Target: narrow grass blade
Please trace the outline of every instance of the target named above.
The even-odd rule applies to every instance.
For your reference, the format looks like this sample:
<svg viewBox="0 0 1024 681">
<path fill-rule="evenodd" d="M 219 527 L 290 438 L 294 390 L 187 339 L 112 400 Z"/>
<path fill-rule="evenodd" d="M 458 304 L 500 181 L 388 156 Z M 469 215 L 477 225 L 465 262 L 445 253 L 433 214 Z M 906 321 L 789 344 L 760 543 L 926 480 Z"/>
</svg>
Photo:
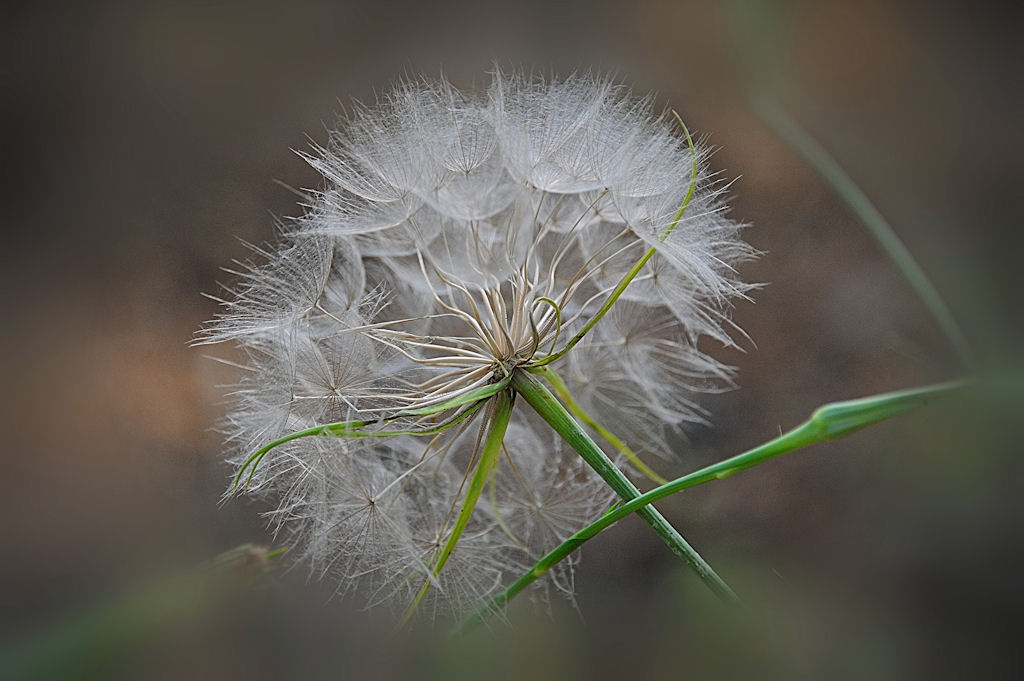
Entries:
<svg viewBox="0 0 1024 681">
<path fill-rule="evenodd" d="M 510 418 L 512 403 L 509 393 L 504 391 L 495 396 L 491 402 L 492 408 L 488 425 L 486 439 L 472 479 L 453 527 L 431 570 L 431 577 L 438 576 L 451 555 L 463 533 L 476 506 L 485 485 L 499 459 L 503 441 Z M 411 618 L 431 587 L 433 579 L 426 579 L 421 589 L 404 614 L 395 630 L 403 628 Z"/>
<path fill-rule="evenodd" d="M 760 99 L 754 105 L 758 115 L 809 162 L 857 216 L 896 265 L 936 320 L 948 339 L 963 361 L 970 367 L 973 362 L 973 354 L 962 330 L 937 290 L 890 225 L 866 195 L 827 151 L 808 134 L 787 114 L 780 108 Z"/>
<path fill-rule="evenodd" d="M 630 500 L 611 510 L 594 523 L 576 533 L 539 560 L 534 566 L 506 589 L 463 620 L 457 631 L 479 622 L 504 606 L 509 600 L 598 533 L 630 514 L 648 509 L 653 502 L 681 491 L 710 481 L 723 479 L 774 457 L 818 443 L 842 438 L 860 429 L 960 392 L 969 384 L 962 380 L 853 400 L 827 404 L 815 410 L 808 420 L 778 437 L 743 453 L 686 475 Z"/>
</svg>

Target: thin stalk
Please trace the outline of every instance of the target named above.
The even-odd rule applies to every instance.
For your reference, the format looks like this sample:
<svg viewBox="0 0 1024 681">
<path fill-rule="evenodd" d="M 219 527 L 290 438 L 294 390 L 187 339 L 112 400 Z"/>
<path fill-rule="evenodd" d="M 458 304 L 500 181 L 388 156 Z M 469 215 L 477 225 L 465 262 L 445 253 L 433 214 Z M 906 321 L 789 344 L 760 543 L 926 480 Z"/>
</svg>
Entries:
<svg viewBox="0 0 1024 681">
<path fill-rule="evenodd" d="M 396 630 L 401 629 L 410 619 L 445 565 L 464 531 L 475 508 L 483 489 L 493 470 L 500 456 L 503 440 L 510 418 L 512 403 L 509 391 L 501 391 L 491 400 L 491 412 L 485 442 L 478 462 L 463 502 L 447 540 L 431 570 L 430 577 L 424 581 L 422 588 L 397 625 Z"/>
<path fill-rule="evenodd" d="M 780 108 L 765 101 L 757 101 L 754 106 L 761 118 L 805 158 L 808 163 L 821 175 L 861 221 L 884 251 L 897 266 L 908 282 L 939 324 L 949 341 L 966 365 L 971 366 L 973 362 L 973 354 L 965 336 L 950 310 L 935 287 L 891 226 L 863 192 L 828 152 Z"/>
<path fill-rule="evenodd" d="M 556 394 L 570 412 L 577 418 L 597 432 L 600 436 L 625 456 L 630 463 L 649 479 L 659 485 L 667 484 L 668 480 L 662 477 L 641 460 L 638 455 L 619 438 L 589 415 L 574 399 L 565 383 L 557 373 L 548 366 L 542 366 L 530 371 L 541 376 L 550 383 Z"/>
<path fill-rule="evenodd" d="M 505 605 L 509 600 L 598 533 L 630 514 L 648 509 L 653 502 L 681 491 L 707 482 L 723 479 L 774 457 L 824 441 L 840 439 L 862 428 L 923 406 L 966 388 L 967 381 L 955 381 L 925 387 L 825 405 L 814 411 L 808 420 L 787 432 L 746 452 L 693 472 L 641 495 L 611 510 L 594 523 L 576 533 L 543 557 L 524 575 L 465 619 L 459 626 L 459 631 L 482 620 Z"/>
<path fill-rule="evenodd" d="M 636 499 L 642 494 L 604 453 L 558 401 L 537 378 L 521 370 L 513 372 L 511 385 L 544 420 L 569 443 L 624 501 Z M 739 599 L 733 591 L 700 555 L 686 541 L 656 509 L 646 506 L 637 513 L 642 519 L 646 521 L 674 552 L 686 561 L 708 587 L 725 602 L 739 604 Z"/>
</svg>

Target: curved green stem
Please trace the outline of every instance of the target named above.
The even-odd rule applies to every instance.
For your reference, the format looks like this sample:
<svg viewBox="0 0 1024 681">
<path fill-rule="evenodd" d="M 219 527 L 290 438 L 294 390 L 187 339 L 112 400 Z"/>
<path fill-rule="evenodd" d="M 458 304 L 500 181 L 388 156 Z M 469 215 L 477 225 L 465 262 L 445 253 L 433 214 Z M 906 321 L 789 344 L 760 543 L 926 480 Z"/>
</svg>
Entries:
<svg viewBox="0 0 1024 681">
<path fill-rule="evenodd" d="M 349 438 L 384 438 L 404 435 L 419 436 L 432 435 L 443 431 L 459 423 L 472 415 L 486 403 L 486 399 L 506 388 L 511 379 L 507 377 L 497 382 L 483 386 L 433 406 L 399 411 L 382 419 L 373 420 L 335 422 L 320 425 L 290 433 L 267 444 L 254 452 L 243 464 L 236 475 L 233 485 L 233 491 L 237 491 L 238 485 L 245 471 L 249 470 L 245 487 L 249 485 L 259 464 L 269 451 L 283 444 L 299 438 L 317 436 L 329 436 Z M 414 430 L 384 431 L 363 431 L 364 427 L 396 420 L 403 417 L 426 416 L 457 408 L 475 402 L 468 409 L 432 427 Z"/>
<path fill-rule="evenodd" d="M 535 362 L 533 366 L 540 367 L 558 360 L 570 351 L 600 320 L 612 307 L 624 291 L 655 253 L 657 248 L 651 247 L 619 282 L 596 313 L 587 323 L 562 349 Z M 660 237 L 660 241 L 665 241 L 675 228 L 685 212 L 694 194 L 698 171 L 698 164 L 696 150 L 687 127 L 676 111 L 672 113 L 683 129 L 690 153 L 692 162 L 691 177 L 687 192 L 680 207 L 665 231 Z"/>
<path fill-rule="evenodd" d="M 640 497 L 640 492 L 633 484 L 614 464 L 540 381 L 530 374 L 518 369 L 513 374 L 511 387 L 519 393 L 555 431 L 560 434 L 625 502 Z M 672 551 L 684 559 L 712 591 L 726 602 L 738 604 L 739 600 L 735 593 L 697 552 L 655 508 L 646 506 L 637 512 L 666 543 Z"/>
<path fill-rule="evenodd" d="M 963 390 L 969 383 L 963 380 L 825 405 L 815 410 L 808 420 L 776 438 L 743 453 L 691 473 L 630 500 L 608 512 L 594 523 L 576 533 L 539 560 L 531 569 L 503 591 L 466 618 L 459 626 L 460 630 L 482 620 L 505 605 L 508 601 L 595 535 L 631 513 L 644 511 L 655 501 L 697 485 L 725 478 L 775 457 L 813 444 L 842 438 L 861 428 L 890 418 Z"/>
</svg>

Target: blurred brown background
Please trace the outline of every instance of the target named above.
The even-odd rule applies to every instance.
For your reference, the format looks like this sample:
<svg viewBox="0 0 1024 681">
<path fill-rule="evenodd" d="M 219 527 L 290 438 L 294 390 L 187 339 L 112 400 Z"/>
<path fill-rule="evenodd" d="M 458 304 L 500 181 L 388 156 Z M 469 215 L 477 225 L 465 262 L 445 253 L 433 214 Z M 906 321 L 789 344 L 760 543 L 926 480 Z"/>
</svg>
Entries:
<svg viewBox="0 0 1024 681">
<path fill-rule="evenodd" d="M 948 301 L 986 364 L 1013 362 L 1020 336 L 1022 109 L 1021 12 L 998 5 L 891 2 L 680 2 L 641 0 L 629 2 L 84 3 L 80 6 L 38 5 L 4 9 L 6 193 L 0 289 L 3 299 L 0 512 L 0 648 L 45 635 L 152 575 L 172 573 L 243 542 L 272 543 L 254 503 L 217 504 L 229 478 L 214 425 L 231 373 L 186 344 L 217 307 L 200 292 L 216 292 L 225 265 L 248 254 L 241 241 L 272 241 L 274 216 L 297 214 L 296 196 L 281 186 L 316 187 L 319 179 L 293 151 L 326 139 L 325 127 L 352 98 L 370 101 L 402 74 L 446 74 L 461 86 L 484 85 L 492 62 L 564 72 L 591 67 L 616 73 L 641 93 L 653 91 L 719 148 L 713 164 L 735 178 L 733 216 L 753 224 L 746 237 L 767 254 L 743 273 L 768 285 L 734 315 L 756 343 L 747 353 L 716 353 L 739 368 L 739 390 L 707 400 L 715 428 L 694 431 L 690 450 L 668 472 L 678 474 L 752 446 L 796 424 L 823 402 L 947 379 L 961 370 L 938 328 L 890 262 L 827 186 L 750 111 L 750 93 L 780 102 L 835 155 L 893 224 Z M 1020 411 L 996 402 L 981 408 L 943 405 L 797 454 L 666 501 L 662 510 L 763 616 L 762 626 L 737 625 L 635 518 L 588 544 L 578 578 L 580 615 L 557 603 L 553 620 L 521 603 L 511 613 L 514 626 L 469 642 L 385 641 L 366 631 L 358 603 L 328 599 L 329 587 L 305 583 L 303 566 L 272 579 L 229 618 L 212 602 L 208 613 L 78 672 L 140 678 L 578 678 L 726 678 L 1014 678 L 1021 669 L 1016 643 L 1024 610 Z"/>
</svg>

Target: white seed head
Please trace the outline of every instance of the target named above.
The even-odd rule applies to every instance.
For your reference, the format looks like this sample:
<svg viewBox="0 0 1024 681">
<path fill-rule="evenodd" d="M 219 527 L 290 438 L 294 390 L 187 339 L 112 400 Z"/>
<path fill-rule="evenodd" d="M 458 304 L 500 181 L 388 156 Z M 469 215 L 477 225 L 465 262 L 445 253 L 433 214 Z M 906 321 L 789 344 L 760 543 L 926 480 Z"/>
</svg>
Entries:
<svg viewBox="0 0 1024 681">
<path fill-rule="evenodd" d="M 516 407 L 493 478 L 444 570 L 432 577 L 431 566 L 451 529 L 481 437 L 475 415 L 444 431 L 436 428 L 445 415 L 409 415 L 466 394 L 552 353 L 586 325 L 624 275 L 653 246 L 655 254 L 613 307 L 558 366 L 578 404 L 640 454 L 668 455 L 669 439 L 681 423 L 702 420 L 696 394 L 729 384 L 730 371 L 694 347 L 703 335 L 731 345 L 730 301 L 748 290 L 734 268 L 753 254 L 725 214 L 724 187 L 707 169 L 708 150 L 698 145 L 694 156 L 675 121 L 610 80 L 586 75 L 547 80 L 498 72 L 485 95 L 461 92 L 445 81 L 405 81 L 373 108 L 361 108 L 307 158 L 326 182 L 276 250 L 257 250 L 259 263 L 243 263 L 221 314 L 200 333 L 198 343 L 235 341 L 248 357 L 226 425 L 234 464 L 245 465 L 253 451 L 286 434 L 330 422 L 358 420 L 425 434 L 366 439 L 304 438 L 277 447 L 255 468 L 247 490 L 278 499 L 272 522 L 293 536 L 319 573 L 335 575 L 343 592 L 360 585 L 372 604 L 408 605 L 425 578 L 435 582 L 424 609 L 465 611 L 607 508 L 612 498 L 603 484 L 539 419 Z M 554 573 L 552 584 L 571 594 L 571 568 Z M 693 181 L 694 192 L 681 219 L 677 216 Z"/>
</svg>

